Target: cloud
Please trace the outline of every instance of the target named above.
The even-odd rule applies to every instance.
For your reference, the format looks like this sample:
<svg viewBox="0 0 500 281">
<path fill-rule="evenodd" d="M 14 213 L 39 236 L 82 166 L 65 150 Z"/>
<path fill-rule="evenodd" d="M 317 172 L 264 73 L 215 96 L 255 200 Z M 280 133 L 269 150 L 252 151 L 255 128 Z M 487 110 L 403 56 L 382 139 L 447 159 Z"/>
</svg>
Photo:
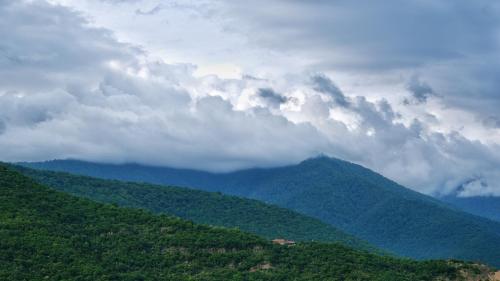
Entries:
<svg viewBox="0 0 500 281">
<path fill-rule="evenodd" d="M 459 187 L 468 179 L 480 174 L 484 188 L 476 188 L 460 193 L 460 196 L 491 195 L 500 196 L 500 187 L 497 183 L 500 176 L 497 168 L 500 163 L 499 145 L 489 145 L 476 141 L 469 140 L 458 132 L 445 133 L 433 131 L 431 126 L 416 118 L 406 126 L 403 122 L 401 114 L 395 111 L 388 101 L 383 99 L 373 102 L 369 101 L 364 97 L 359 96 L 351 99 L 350 106 L 339 108 L 350 116 L 354 116 L 354 125 L 346 126 L 348 123 L 327 118 L 322 119 L 316 123 L 311 119 L 312 123 L 327 136 L 332 144 L 328 153 L 369 167 L 398 182 L 424 193 L 439 195 L 451 193 Z M 319 110 L 321 105 L 315 104 L 313 110 Z M 319 98 L 318 103 L 329 104 Z M 335 117 L 335 109 L 330 109 Z"/>
<path fill-rule="evenodd" d="M 195 76 L 196 66 L 190 63 L 169 64 L 153 58 L 139 47 L 119 41 L 111 31 L 89 23 L 84 16 L 74 10 L 40 1 L 0 2 L 0 31 L 3 36 L 0 47 L 0 159 L 4 161 L 34 161 L 61 158 L 77 158 L 86 160 L 118 163 L 129 162 L 222 171 L 259 166 L 264 167 L 292 164 L 320 153 L 338 157 L 364 165 L 419 191 L 431 194 L 452 192 L 466 181 L 479 175 L 485 184 L 471 185 L 464 194 L 500 194 L 499 175 L 500 155 L 499 144 L 466 137 L 461 131 L 436 129 L 446 116 L 428 111 L 413 115 L 411 110 L 423 110 L 419 106 L 399 108 L 389 97 L 346 94 L 332 79 L 333 75 L 319 71 L 286 75 L 281 77 L 247 74 L 241 79 L 223 79 L 215 75 Z M 432 93 L 455 87 L 464 89 L 458 80 L 450 86 L 447 79 L 429 73 L 452 75 L 448 71 L 433 70 L 422 74 L 408 87 L 415 97 L 426 100 L 425 110 L 441 99 L 451 103 L 450 96 L 431 98 Z M 307 20 L 308 14 L 300 16 L 299 10 L 316 11 L 316 6 L 297 1 L 277 2 L 268 5 L 283 5 L 306 26 L 298 27 L 294 21 L 285 36 L 308 34 L 317 23 Z M 325 34 L 327 26 L 312 33 L 312 43 L 305 36 L 301 42 L 290 41 L 292 45 L 322 43 L 315 32 L 320 32 L 326 42 L 345 40 L 358 43 L 358 36 L 337 39 Z M 419 5 L 444 13 L 449 4 L 434 4 L 424 1 Z M 401 50 L 396 50 L 394 59 L 410 66 L 404 46 Z M 319 11 L 318 19 L 339 21 L 325 16 L 327 11 L 338 17 L 338 11 L 325 7 L 325 11 Z M 384 51 L 383 41 L 397 35 L 384 35 L 374 45 Z M 350 2 L 336 1 L 337 8 L 350 9 Z M 359 60 L 383 60 L 383 51 L 381 57 L 359 56 Z M 345 21 L 356 23 L 357 17 L 347 12 Z M 290 20 L 278 15 L 268 18 L 265 14 L 264 20 Z M 370 10 L 364 5 L 360 15 L 370 15 Z M 331 5 L 329 1 L 319 1 L 319 7 Z M 260 7 L 249 7 L 248 17 Z M 353 50 L 362 55 L 365 46 Z M 388 69 L 388 65 L 379 65 L 378 70 Z M 328 56 L 328 64 L 335 64 Z M 340 32 L 337 27 L 332 32 Z"/>
<path fill-rule="evenodd" d="M 142 54 L 128 45 L 117 42 L 107 30 L 90 27 L 80 15 L 65 8 L 44 3 L 18 2 L 1 6 L 0 19 L 23 29 L 30 30 L 30 34 L 21 34 L 15 30 L 4 29 L 5 43 L 18 57 L 25 58 L 17 67 L 11 61 L 1 67 L 0 72 L 9 74 L 12 79 L 0 85 L 0 120 L 6 120 L 6 130 L 0 136 L 0 146 L 9 148 L 1 153 L 2 160 L 15 161 L 60 158 L 76 158 L 112 162 L 127 162 L 207 169 L 219 171 L 256 166 L 272 166 L 299 161 L 324 149 L 327 144 L 316 129 L 308 124 L 295 124 L 280 116 L 273 115 L 265 108 L 236 111 L 232 103 L 220 97 L 194 93 L 203 81 L 193 76 L 193 68 L 188 65 L 170 65 L 156 61 L 143 61 Z M 260 92 L 263 98 L 275 103 L 279 95 L 263 88 Z M 24 21 L 19 20 L 18 15 L 31 15 Z"/>
<path fill-rule="evenodd" d="M 417 104 L 419 104 L 426 103 L 428 98 L 429 98 L 436 95 L 433 89 L 426 83 L 422 81 L 417 77 L 413 76 L 408 83 L 407 86 L 408 91 L 411 93 L 412 97 Z M 405 103 L 407 104 L 411 103 L 407 100 L 405 100 Z"/>
<path fill-rule="evenodd" d="M 142 1 L 140 0 L 99 0 L 99 1 L 107 3 L 117 4 L 128 3 L 134 3 Z"/>
<path fill-rule="evenodd" d="M 405 92 L 394 90 L 396 86 L 408 88 L 414 97 L 405 103 L 422 104 L 435 93 L 439 93 L 440 99 L 444 106 L 468 111 L 480 120 L 492 116 L 499 117 L 497 110 L 500 106 L 499 92 L 500 58 L 500 45 L 498 39 L 500 28 L 500 2 L 492 0 L 468 1 L 464 0 L 452 1 L 441 0 L 431 1 L 410 0 L 403 3 L 395 0 L 386 1 L 382 4 L 357 1 L 292 1 L 280 0 L 271 2 L 259 0 L 251 3 L 232 1 L 223 6 L 227 23 L 235 33 L 246 35 L 249 42 L 255 46 L 278 52 L 303 63 L 302 67 L 312 72 L 324 72 L 339 77 L 349 77 L 338 83 L 344 88 L 355 88 L 388 99 L 397 95 L 402 99 Z M 381 88 L 393 90 L 373 93 L 374 89 Z M 408 85 L 405 79 L 416 76 L 420 79 L 411 78 Z M 290 69 L 286 63 L 283 68 Z"/>
<path fill-rule="evenodd" d="M 409 0 L 402 4 L 395 0 L 390 0 L 382 4 L 357 1 L 289 1 L 285 0 L 269 1 L 257 0 L 253 2 L 205 0 L 196 2 L 185 0 L 168 1 L 150 0 L 135 0 L 129 4 L 103 5 L 101 0 L 78 1 L 72 0 L 54 0 L 85 11 L 99 24 L 114 30 L 123 39 L 145 45 L 150 52 L 175 62 L 186 61 L 211 69 L 216 75 L 213 65 L 230 64 L 246 74 L 267 79 L 291 74 L 326 73 L 335 79 L 336 84 L 350 96 L 368 94 L 394 102 L 397 96 L 401 102 L 408 94 L 404 91 L 411 77 L 417 76 L 419 81 L 432 86 L 434 93 L 438 93 L 443 106 L 467 111 L 480 120 L 491 116 L 500 117 L 496 111 L 500 104 L 498 96 L 500 68 L 498 36 L 500 28 L 500 2 L 492 0 L 469 1 L 465 0 L 450 1 L 442 0 L 431 1 Z M 149 11 L 158 5 L 165 8 L 160 14 L 137 18 L 135 11 Z M 407 103 L 422 105 L 418 100 L 408 98 Z M 162 27 L 151 30 L 151 26 Z M 173 24 L 166 24 L 165 19 Z"/>
<path fill-rule="evenodd" d="M 6 125 L 4 121 L 2 120 L 0 120 L 0 135 L 4 133 L 6 130 Z"/>
<path fill-rule="evenodd" d="M 150 15 L 154 15 L 158 13 L 163 9 L 164 9 L 161 5 L 157 5 L 155 6 L 149 10 L 145 11 L 143 11 L 140 9 L 136 9 L 135 13 L 139 15 L 146 15 L 144 16 Z"/>
<path fill-rule="evenodd" d="M 98 77 L 103 69 L 114 60 L 124 61 L 133 59 L 138 50 L 117 42 L 108 30 L 86 28 L 88 22 L 75 12 L 67 9 L 58 8 L 43 2 L 36 2 L 29 4 L 23 1 L 13 1 L 0 5 L 0 31 L 2 38 L 0 45 L 0 52 L 5 59 L 0 59 L 0 83 L 3 89 L 16 91 L 25 90 L 44 90 L 61 84 L 78 83 Z M 31 77 L 30 81 L 26 84 L 26 77 Z"/>
<path fill-rule="evenodd" d="M 495 116 L 490 116 L 481 121 L 484 125 L 485 126 L 491 128 L 500 128 L 500 118 Z"/>
<path fill-rule="evenodd" d="M 257 92 L 257 95 L 262 99 L 268 102 L 270 105 L 275 107 L 285 103 L 289 101 L 289 98 L 281 95 L 275 92 L 273 89 L 269 88 L 259 88 Z"/>
<path fill-rule="evenodd" d="M 316 75 L 312 77 L 312 80 L 314 85 L 314 89 L 319 92 L 327 94 L 331 96 L 337 105 L 344 107 L 348 107 L 349 103 L 346 98 L 342 92 L 329 78 L 324 75 Z"/>
<path fill-rule="evenodd" d="M 433 1 L 409 0 L 402 4 L 396 0 L 391 0 L 381 5 L 377 3 L 366 3 L 358 1 L 291 1 L 281 0 L 270 3 L 262 0 L 251 3 L 231 2 L 228 6 L 232 15 L 246 21 L 239 28 L 252 32 L 260 43 L 274 48 L 281 48 L 285 51 L 302 49 L 317 55 L 326 65 L 336 65 L 350 68 L 355 67 L 362 70 L 417 66 L 430 62 L 460 58 L 470 53 L 483 52 L 487 53 L 496 52 L 497 46 L 498 2 L 484 0 L 473 2 L 461 0 L 452 2 L 443 0 Z M 270 31 L 257 33 L 258 29 Z M 335 57 L 335 52 L 342 53 Z"/>
</svg>

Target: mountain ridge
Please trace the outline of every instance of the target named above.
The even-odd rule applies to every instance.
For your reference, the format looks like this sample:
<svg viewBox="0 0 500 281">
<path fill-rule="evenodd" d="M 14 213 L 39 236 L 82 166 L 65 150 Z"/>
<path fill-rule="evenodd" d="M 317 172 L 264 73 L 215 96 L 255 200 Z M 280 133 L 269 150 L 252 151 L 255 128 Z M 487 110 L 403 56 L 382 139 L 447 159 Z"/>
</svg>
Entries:
<svg viewBox="0 0 500 281">
<path fill-rule="evenodd" d="M 146 209 L 154 213 L 162 213 L 179 217 L 203 224 L 226 227 L 233 227 L 271 239 L 281 237 L 298 241 L 311 241 L 338 242 L 355 248 L 380 252 L 371 245 L 318 220 L 277 206 L 265 204 L 259 201 L 203 191 L 170 186 L 160 186 L 149 184 L 100 179 L 59 172 L 35 170 L 19 166 L 10 166 L 8 167 L 19 172 L 46 186 L 77 196 L 91 199 L 99 202 L 116 204 L 120 206 Z"/>
<path fill-rule="evenodd" d="M 143 210 L 117 207 L 94 202 L 50 189 L 0 164 L 0 275 L 0 280 L 84 280 L 189 280 L 193 281 L 228 280 L 376 280 L 380 281 L 460 280 L 465 276 L 485 278 L 492 274 L 492 270 L 486 267 L 457 261 L 430 261 L 422 262 L 378 256 L 353 250 L 337 244 L 300 243 L 292 247 L 274 245 L 256 236 L 239 231 L 198 225 L 176 218 L 163 215 L 157 216 Z"/>
<path fill-rule="evenodd" d="M 109 165 L 70 161 L 25 164 L 32 167 L 87 174 L 92 176 L 177 185 L 251 198 L 278 205 L 321 220 L 367 241 L 378 247 L 401 255 L 420 259 L 435 258 L 456 258 L 481 261 L 500 266 L 500 224 L 459 211 L 436 199 L 408 189 L 364 167 L 334 158 L 320 157 L 303 161 L 297 165 L 266 169 L 252 169 L 222 174 L 216 174 L 191 170 L 154 167 L 146 167 L 138 165 Z"/>
<path fill-rule="evenodd" d="M 441 200 L 459 209 L 472 214 L 500 222 L 500 197 L 496 196 L 478 196 L 462 197 L 454 195 L 450 195 L 446 196 L 437 197 Z"/>
</svg>

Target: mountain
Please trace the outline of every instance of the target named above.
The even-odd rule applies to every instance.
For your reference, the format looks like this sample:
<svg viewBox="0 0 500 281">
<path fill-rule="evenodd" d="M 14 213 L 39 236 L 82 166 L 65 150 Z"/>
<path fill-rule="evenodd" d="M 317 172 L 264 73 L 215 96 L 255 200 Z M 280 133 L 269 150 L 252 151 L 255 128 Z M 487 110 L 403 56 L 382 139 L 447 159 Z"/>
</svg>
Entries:
<svg viewBox="0 0 500 281">
<path fill-rule="evenodd" d="M 438 198 L 443 201 L 448 203 L 453 206 L 464 211 L 475 215 L 484 217 L 495 221 L 500 222 L 500 197 L 490 196 L 482 196 L 462 197 L 451 195 Z"/>
<path fill-rule="evenodd" d="M 252 169 L 220 174 L 181 169 L 142 166 L 133 164 L 121 165 L 112 165 L 89 163 L 77 161 L 56 161 L 26 164 L 30 167 L 64 171 L 100 177 L 186 186 L 193 188 L 252 198 L 278 205 L 318 219 L 337 227 L 378 247 L 400 255 L 419 259 L 440 258 L 453 258 L 480 261 L 493 265 L 500 266 L 500 224 L 487 219 L 482 218 L 451 208 L 446 204 L 433 198 L 410 190 L 364 167 L 337 159 L 324 157 L 305 160 L 299 164 L 284 167 L 264 169 Z"/>
<path fill-rule="evenodd" d="M 143 210 L 117 207 L 113 205 L 98 203 L 50 189 L 0 164 L 0 280 L 187 280 L 411 280 L 458 280 L 465 276 L 485 277 L 492 272 L 484 266 L 450 261 L 436 261 L 420 262 L 375 255 L 350 249 L 338 244 L 300 243 L 294 246 L 275 245 L 257 236 L 234 230 L 197 225 L 180 219 L 163 215 L 157 216 Z"/>
<path fill-rule="evenodd" d="M 338 242 L 355 248 L 373 251 L 379 251 L 368 244 L 329 225 L 320 221 L 287 209 L 263 203 L 259 201 L 214 193 L 170 186 L 160 186 L 142 183 L 124 182 L 113 180 L 106 180 L 57 172 L 35 170 L 18 166 L 9 166 L 12 168 L 42 184 L 63 192 L 105 203 L 113 203 L 120 206 L 146 209 L 154 213 L 161 213 L 173 215 L 199 223 L 217 226 L 233 227 L 271 239 L 280 237 L 297 241 L 313 241 Z"/>
</svg>

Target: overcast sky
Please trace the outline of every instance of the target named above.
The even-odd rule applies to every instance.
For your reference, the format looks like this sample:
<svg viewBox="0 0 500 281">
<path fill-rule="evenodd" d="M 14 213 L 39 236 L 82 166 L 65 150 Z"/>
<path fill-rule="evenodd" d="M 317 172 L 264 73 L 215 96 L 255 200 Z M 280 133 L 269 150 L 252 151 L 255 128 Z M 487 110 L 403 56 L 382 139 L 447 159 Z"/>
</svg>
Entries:
<svg viewBox="0 0 500 281">
<path fill-rule="evenodd" d="M 202 1 L 134 0 L 0 0 L 0 161 L 34 161 L 71 158 L 114 163 L 132 162 L 219 171 L 293 164 L 322 153 L 361 164 L 418 191 L 434 195 L 455 192 L 461 196 L 500 195 L 500 2 L 495 0 L 409 0 L 364 1 L 346 0 Z"/>
</svg>

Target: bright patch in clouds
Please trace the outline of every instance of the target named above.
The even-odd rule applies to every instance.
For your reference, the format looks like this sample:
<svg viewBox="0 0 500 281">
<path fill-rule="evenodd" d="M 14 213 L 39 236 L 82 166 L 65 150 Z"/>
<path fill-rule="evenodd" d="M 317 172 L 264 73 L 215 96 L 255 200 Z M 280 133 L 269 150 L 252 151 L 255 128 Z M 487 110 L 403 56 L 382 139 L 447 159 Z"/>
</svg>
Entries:
<svg viewBox="0 0 500 281">
<path fill-rule="evenodd" d="M 61 158 L 72 158 L 108 162 L 133 162 L 220 171 L 259 166 L 264 167 L 291 164 L 321 153 L 360 163 L 421 192 L 441 195 L 458 190 L 461 196 L 500 195 L 500 82 L 500 5 L 495 1 L 407 1 L 402 4 L 387 2 L 378 5 L 353 1 L 245 1 L 70 0 L 0 1 L 0 133 L 1 161 L 34 161 Z"/>
</svg>

